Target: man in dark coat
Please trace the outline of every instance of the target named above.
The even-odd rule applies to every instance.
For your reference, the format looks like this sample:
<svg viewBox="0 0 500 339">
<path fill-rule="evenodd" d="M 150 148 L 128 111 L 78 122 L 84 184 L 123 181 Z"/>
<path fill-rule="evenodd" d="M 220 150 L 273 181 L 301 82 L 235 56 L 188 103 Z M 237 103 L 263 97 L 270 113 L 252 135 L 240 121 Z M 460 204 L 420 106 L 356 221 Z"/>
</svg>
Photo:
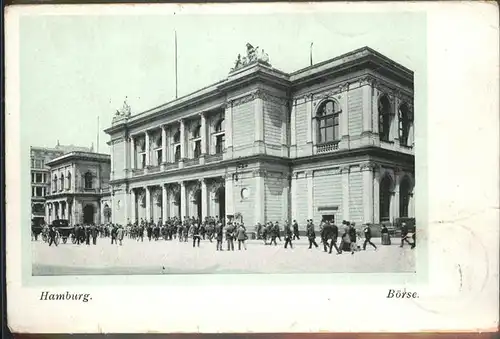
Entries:
<svg viewBox="0 0 500 339">
<path fill-rule="evenodd" d="M 296 240 L 300 240 L 299 233 L 299 228 L 298 224 L 296 220 L 293 220 L 293 240 L 298 239 Z"/>
<path fill-rule="evenodd" d="M 314 228 L 314 224 L 313 223 L 309 218 L 307 226 L 307 231 L 306 231 L 309 242 L 309 249 L 311 249 L 313 244 L 317 249 L 318 245 L 315 240 L 316 236 Z"/>
<path fill-rule="evenodd" d="M 369 225 L 365 225 L 364 232 L 365 240 L 363 246 L 363 250 L 366 250 L 366 246 L 368 243 L 372 246 L 373 246 L 376 251 L 377 249 L 376 245 L 371 242 L 372 233 L 371 235 L 371 229 Z"/>
<path fill-rule="evenodd" d="M 85 227 L 85 241 L 86 245 L 90 245 L 90 236 L 91 238 L 90 226 L 88 225 L 86 226 Z"/>
<path fill-rule="evenodd" d="M 93 245 L 96 245 L 97 238 L 98 234 L 98 230 L 96 226 L 94 224 L 91 229 L 91 233 Z"/>
<path fill-rule="evenodd" d="M 226 229 L 226 238 L 228 246 L 228 251 L 234 251 L 234 237 L 235 229 L 232 223 L 228 223 L 228 225 Z"/>
<path fill-rule="evenodd" d="M 52 226 L 49 230 L 49 246 L 51 246 L 53 242 L 54 243 L 56 247 L 58 245 L 56 240 L 57 232 L 55 229 L 56 228 Z"/>
<path fill-rule="evenodd" d="M 193 227 L 192 235 L 193 237 L 193 247 L 197 246 L 196 245 L 196 243 L 199 248 L 200 244 L 201 232 L 200 226 L 196 223 L 194 223 L 192 227 Z"/>
<path fill-rule="evenodd" d="M 408 235 L 409 231 L 407 226 L 405 222 L 403 222 L 401 228 L 401 243 L 400 247 L 403 247 L 404 243 L 405 242 L 406 242 L 410 245 L 412 245 L 412 244 L 408 239 Z"/>
<path fill-rule="evenodd" d="M 322 238 L 322 242 L 324 247 L 324 251 L 327 252 L 328 251 L 330 255 L 332 252 L 333 247 L 335 247 L 337 254 L 340 254 L 340 251 L 337 245 L 338 232 L 338 228 L 336 225 L 332 224 L 328 221 L 326 221 L 323 228 L 321 236 Z"/>
<path fill-rule="evenodd" d="M 215 233 L 217 244 L 216 242 L 217 251 L 222 251 L 223 233 L 223 228 L 221 223 L 219 222 L 216 227 L 215 229 Z"/>
</svg>

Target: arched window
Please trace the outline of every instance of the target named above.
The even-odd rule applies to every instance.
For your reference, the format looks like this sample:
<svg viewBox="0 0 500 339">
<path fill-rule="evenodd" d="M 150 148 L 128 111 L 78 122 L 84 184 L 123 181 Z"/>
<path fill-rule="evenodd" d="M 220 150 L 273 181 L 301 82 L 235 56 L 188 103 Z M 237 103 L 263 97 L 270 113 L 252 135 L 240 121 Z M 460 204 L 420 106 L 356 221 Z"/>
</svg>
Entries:
<svg viewBox="0 0 500 339">
<path fill-rule="evenodd" d="M 320 144 L 328 143 L 340 140 L 339 125 L 339 116 L 341 112 L 340 108 L 337 102 L 332 100 L 328 100 L 321 104 L 318 109 L 316 115 L 317 130 L 318 134 L 318 139 L 317 143 Z"/>
<path fill-rule="evenodd" d="M 398 112 L 399 126 L 399 136 L 400 144 L 406 146 L 408 146 L 409 133 L 412 122 L 412 119 L 408 105 L 404 102 L 399 108 Z"/>
<path fill-rule="evenodd" d="M 389 141 L 390 133 L 390 129 L 392 118 L 391 108 L 391 104 L 388 97 L 385 94 L 380 97 L 378 105 L 379 121 L 379 136 L 381 141 Z"/>
<path fill-rule="evenodd" d="M 52 192 L 56 192 L 57 190 L 58 184 L 57 175 L 54 175 L 53 179 L 53 183 Z"/>
<path fill-rule="evenodd" d="M 411 184 L 409 179 L 406 175 L 402 180 L 400 184 L 400 192 L 399 196 L 400 202 L 399 200 L 400 208 L 400 217 L 408 217 L 410 195 L 411 193 Z"/>
<path fill-rule="evenodd" d="M 222 154 L 225 148 L 225 120 L 226 119 L 222 118 L 216 122 L 215 126 L 215 130 L 214 134 L 215 138 L 215 153 L 218 154 Z"/>
<path fill-rule="evenodd" d="M 64 190 L 65 187 L 64 174 L 61 174 L 60 181 L 60 188 L 58 189 L 63 190 Z"/>
<path fill-rule="evenodd" d="M 67 189 L 71 189 L 71 174 L 69 171 L 67 174 Z"/>
<path fill-rule="evenodd" d="M 391 193 L 392 181 L 389 175 L 385 175 L 380 182 L 379 189 L 380 189 L 379 196 L 380 218 L 380 222 L 386 222 L 390 221 L 390 207 Z"/>
<path fill-rule="evenodd" d="M 93 181 L 92 174 L 90 172 L 86 172 L 84 176 L 84 185 L 85 189 L 92 189 L 93 187 Z"/>
</svg>

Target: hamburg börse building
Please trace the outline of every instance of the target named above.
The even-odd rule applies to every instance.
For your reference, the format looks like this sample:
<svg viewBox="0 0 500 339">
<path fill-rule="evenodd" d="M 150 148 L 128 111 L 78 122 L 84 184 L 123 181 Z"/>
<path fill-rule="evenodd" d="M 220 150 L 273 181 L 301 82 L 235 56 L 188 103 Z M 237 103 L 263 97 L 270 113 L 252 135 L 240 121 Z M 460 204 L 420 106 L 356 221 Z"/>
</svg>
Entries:
<svg viewBox="0 0 500 339">
<path fill-rule="evenodd" d="M 247 57 L 239 58 L 226 79 L 156 108 L 134 115 L 127 104 L 116 113 L 111 126 L 104 131 L 110 136 L 111 158 L 112 220 L 121 224 L 143 219 L 156 221 L 160 218 L 222 216 L 240 218 L 246 225 L 295 219 L 303 229 L 307 219 L 313 219 L 316 224 L 325 218 L 338 223 L 346 219 L 358 223 L 380 223 L 402 217 L 414 217 L 414 176 L 413 72 L 370 48 L 365 47 L 289 74 L 271 67 L 268 56 L 247 44 Z"/>
</svg>

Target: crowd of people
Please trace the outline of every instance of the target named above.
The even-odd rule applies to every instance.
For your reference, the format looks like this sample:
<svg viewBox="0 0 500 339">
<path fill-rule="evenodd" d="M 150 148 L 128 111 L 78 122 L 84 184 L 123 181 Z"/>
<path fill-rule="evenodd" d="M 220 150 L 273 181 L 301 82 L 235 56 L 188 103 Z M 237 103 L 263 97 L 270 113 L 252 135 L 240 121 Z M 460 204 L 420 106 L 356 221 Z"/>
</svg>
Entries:
<svg viewBox="0 0 500 339">
<path fill-rule="evenodd" d="M 223 251 L 225 246 L 227 251 L 235 251 L 235 242 L 238 242 L 238 250 L 247 250 L 246 240 L 250 237 L 244 223 L 232 220 L 225 223 L 224 218 L 214 217 L 207 217 L 202 221 L 194 217 L 174 218 L 167 219 L 164 223 L 161 219 L 155 223 L 152 219 L 148 222 L 143 219 L 128 223 L 125 227 L 117 224 L 99 225 L 76 225 L 70 235 L 72 242 L 77 244 L 96 245 L 98 238 L 111 238 L 111 244 L 123 245 L 124 237 L 139 242 L 150 241 L 172 241 L 185 242 L 192 241 L 192 247 L 199 247 L 202 240 L 216 243 L 216 251 Z M 372 242 L 372 225 L 363 225 L 362 229 L 357 229 L 354 222 L 342 221 L 342 229 L 329 220 L 322 220 L 319 226 L 319 236 L 324 251 L 331 254 L 334 248 L 337 255 L 347 251 L 353 254 L 361 249 L 366 250 L 368 244 L 377 250 L 377 246 Z M 277 220 L 275 223 L 269 222 L 265 225 L 257 224 L 254 229 L 257 240 L 263 241 L 264 245 L 278 245 L 277 240 L 282 241 L 282 235 L 284 239 L 284 248 L 293 248 L 293 241 L 300 240 L 299 227 L 297 221 L 293 219 L 293 223 L 285 222 L 282 230 Z M 317 235 L 313 219 L 308 219 L 305 233 L 310 249 L 319 247 L 316 241 Z M 415 232 L 410 233 L 406 223 L 401 223 L 401 248 L 406 243 L 413 249 L 416 244 Z M 60 235 L 56 227 L 46 225 L 42 232 L 44 240 L 57 246 Z M 380 230 L 383 245 L 391 245 L 390 231 L 383 224 Z M 362 246 L 358 245 L 361 239 L 365 239 Z M 222 243 L 226 240 L 226 246 Z"/>
</svg>

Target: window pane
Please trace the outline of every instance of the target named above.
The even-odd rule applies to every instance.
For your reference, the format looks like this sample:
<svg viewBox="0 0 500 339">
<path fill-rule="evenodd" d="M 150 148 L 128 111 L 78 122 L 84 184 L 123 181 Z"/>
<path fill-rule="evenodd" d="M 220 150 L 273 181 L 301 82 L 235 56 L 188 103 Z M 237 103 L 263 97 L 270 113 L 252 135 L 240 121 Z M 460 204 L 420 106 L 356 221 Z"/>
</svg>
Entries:
<svg viewBox="0 0 500 339">
<path fill-rule="evenodd" d="M 338 114 L 334 116 L 334 125 L 338 125 L 339 123 L 339 115 Z"/>
<path fill-rule="evenodd" d="M 327 119 L 326 126 L 328 127 L 333 126 L 333 117 L 332 119 L 331 117 Z"/>
<path fill-rule="evenodd" d="M 335 127 L 334 125 L 334 140 L 336 140 L 340 139 L 339 126 L 340 125 L 336 125 Z"/>
<path fill-rule="evenodd" d="M 319 127 L 321 128 L 325 127 L 325 119 L 320 119 L 319 122 Z"/>
<path fill-rule="evenodd" d="M 329 128 L 327 129 L 326 130 L 326 140 L 327 142 L 335 140 L 333 138 L 333 128 Z"/>
<path fill-rule="evenodd" d="M 326 114 L 328 115 L 333 114 L 334 109 L 333 104 L 333 103 L 334 102 L 330 101 L 326 103 Z"/>
</svg>

